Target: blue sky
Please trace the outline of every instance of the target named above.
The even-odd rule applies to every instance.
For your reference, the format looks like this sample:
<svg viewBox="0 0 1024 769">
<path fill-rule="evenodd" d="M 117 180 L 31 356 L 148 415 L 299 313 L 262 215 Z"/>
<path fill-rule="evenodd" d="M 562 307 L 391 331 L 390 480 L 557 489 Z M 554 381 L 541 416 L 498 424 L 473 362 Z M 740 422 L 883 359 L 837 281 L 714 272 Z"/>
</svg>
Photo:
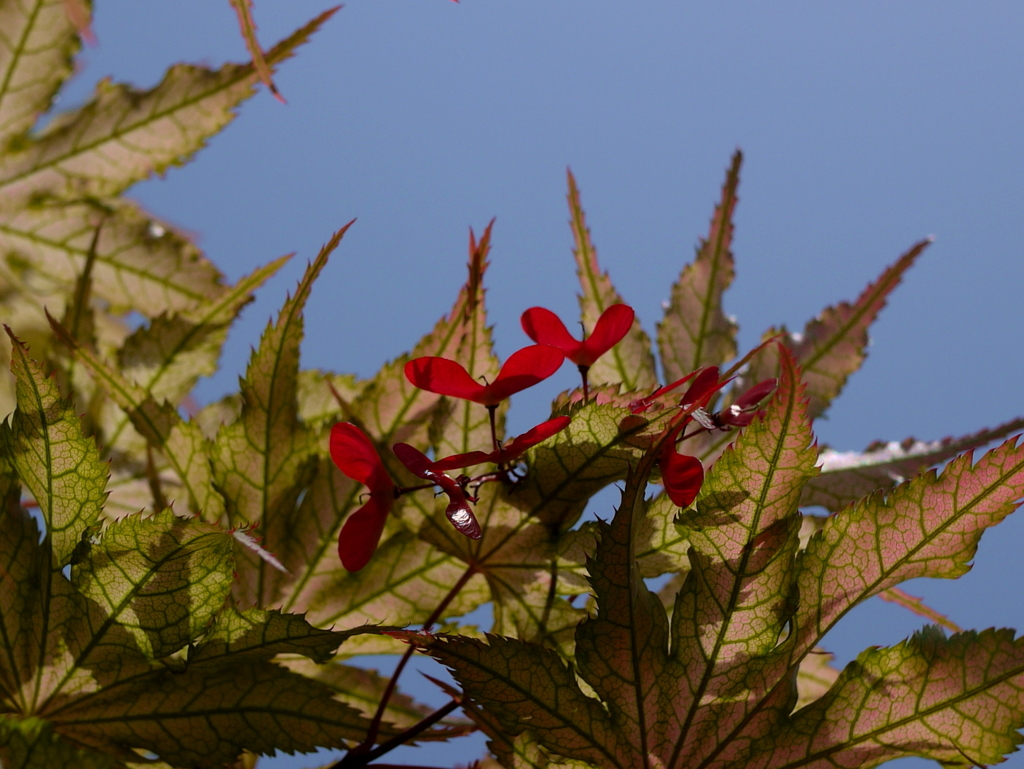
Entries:
<svg viewBox="0 0 1024 769">
<path fill-rule="evenodd" d="M 928 234 L 936 238 L 873 329 L 869 359 L 816 430 L 821 441 L 839 449 L 858 449 L 875 439 L 961 435 L 1024 414 L 1021 297 L 1024 274 L 1024 5 L 1009 1 L 703 2 L 576 0 L 352 0 L 275 77 L 288 106 L 260 92 L 194 162 L 132 191 L 155 213 L 189 231 L 232 280 L 285 252 L 299 255 L 263 292 L 230 337 L 221 373 L 201 385 L 200 397 L 211 400 L 233 388 L 258 334 L 322 243 L 343 223 L 358 217 L 310 298 L 302 365 L 367 375 L 406 349 L 447 309 L 463 279 L 468 226 L 479 231 L 496 216 L 488 298 L 499 353 L 504 357 L 527 342 L 517 323 L 522 309 L 538 304 L 573 317 L 576 288 L 565 200 L 565 169 L 573 168 L 602 264 L 651 332 L 671 284 L 705 231 L 731 152 L 745 151 L 735 243 L 738 279 L 724 301 L 739 321 L 745 349 L 772 323 L 798 329 L 829 303 L 850 299 L 912 244 Z M 83 99 L 102 75 L 148 87 L 176 60 L 217 64 L 246 58 L 227 0 L 97 0 L 95 30 L 101 44 L 82 55 L 83 68 L 61 106 Z M 917 582 L 907 586 L 966 627 L 1024 626 L 1023 519 L 1012 518 L 982 541 L 975 570 L 957 582 Z M 923 623 L 900 609 L 872 602 L 829 639 L 844 662 L 867 644 L 893 644 Z M 267 46 L 327 7 L 327 2 L 256 0 L 261 39 Z M 541 399 L 516 401 L 511 431 L 527 426 L 548 395 L 573 384 L 569 368 Z M 452 761 L 449 752 L 408 761 Z M 1019 753 L 1007 766 L 1024 767 Z"/>
</svg>

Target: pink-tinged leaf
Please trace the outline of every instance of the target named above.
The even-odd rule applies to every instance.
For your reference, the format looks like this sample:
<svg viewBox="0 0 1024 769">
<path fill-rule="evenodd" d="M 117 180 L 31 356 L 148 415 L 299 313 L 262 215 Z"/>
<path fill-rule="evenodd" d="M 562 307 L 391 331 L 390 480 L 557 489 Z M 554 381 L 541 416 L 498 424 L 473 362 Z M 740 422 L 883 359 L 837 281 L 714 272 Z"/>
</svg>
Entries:
<svg viewBox="0 0 1024 769">
<path fill-rule="evenodd" d="M 85 0 L 64 0 L 65 11 L 69 20 L 76 29 L 81 37 L 88 45 L 95 46 L 98 42 L 91 25 L 91 11 L 89 6 Z"/>
<path fill-rule="evenodd" d="M 686 266 L 672 289 L 671 300 L 658 327 L 658 342 L 665 380 L 674 380 L 702 366 L 720 365 L 735 357 L 737 324 L 725 315 L 721 307 L 722 295 L 734 278 L 734 260 L 730 249 L 733 233 L 732 217 L 736 204 L 742 153 L 736 151 L 722 189 L 721 199 L 715 209 L 707 238 L 700 242 L 694 262 Z"/>
<path fill-rule="evenodd" d="M 665 490 L 669 497 L 676 506 L 683 508 L 689 507 L 697 497 L 704 480 L 704 469 L 699 459 L 679 453 L 668 442 L 662 455 L 661 466 L 661 472 Z"/>
<path fill-rule="evenodd" d="M 377 547 L 394 500 L 381 496 L 371 495 L 368 501 L 347 518 L 338 538 L 338 554 L 344 568 L 350 572 L 360 571 L 369 562 Z"/>
<path fill-rule="evenodd" d="M 975 465 L 970 452 L 950 462 L 940 476 L 931 470 L 901 485 L 884 497 L 878 492 L 829 519 L 821 531 L 812 537 L 801 558 L 798 578 L 801 602 L 797 618 L 799 648 L 810 648 L 848 611 L 867 598 L 907 580 L 920 577 L 955 578 L 967 572 L 982 533 L 1017 508 L 1024 493 L 1024 450 L 1012 439 L 982 456 Z"/>
<path fill-rule="evenodd" d="M 757 745 L 757 760 L 747 766 L 786 768 L 831 769 L 838 766 L 866 768 L 903 756 L 919 756 L 934 759 L 946 766 L 983 766 L 1001 762 L 1004 755 L 1015 750 L 1020 738 L 1017 732 L 1024 709 L 1024 639 L 1014 639 L 1012 630 L 991 630 L 958 634 L 947 639 L 939 628 L 927 627 L 906 641 L 893 647 L 868 649 L 846 668 L 826 696 L 796 713 L 789 723 L 774 730 Z"/>
<path fill-rule="evenodd" d="M 801 506 L 822 506 L 835 513 L 877 490 L 886 490 L 930 467 L 954 457 L 965 451 L 975 449 L 1024 429 L 1024 418 L 1017 418 L 997 427 L 959 438 L 947 437 L 936 441 L 924 442 L 909 438 L 903 441 L 871 446 L 863 452 L 839 452 L 825 449 L 818 458 L 823 472 L 805 487 L 801 500 Z"/>
<path fill-rule="evenodd" d="M 607 274 L 599 268 L 596 249 L 591 240 L 574 177 L 570 170 L 567 174 L 569 188 L 568 199 L 571 216 L 570 222 L 575 242 L 574 254 L 582 292 L 579 298 L 583 323 L 588 335 L 593 333 L 599 319 L 612 305 L 624 303 Z M 622 383 L 624 390 L 646 389 L 655 386 L 657 379 L 650 339 L 635 317 L 628 332 L 622 340 L 611 349 L 610 353 L 594 363 L 588 374 L 590 381 L 596 384 L 611 383 Z"/>
<path fill-rule="evenodd" d="M 9 142 L 18 137 L 28 134 L 40 116 L 50 108 L 54 96 L 64 80 L 72 73 L 74 54 L 82 47 L 76 28 L 80 19 L 71 19 L 71 8 L 66 2 L 37 2 L 30 5 L 7 3 L 0 5 L 0 27 L 3 31 L 0 50 L 0 133 Z M 13 318 L 7 317 L 8 322 L 15 322 Z M 88 12 L 84 20 L 88 25 Z"/>
<path fill-rule="evenodd" d="M 756 703 L 769 699 L 772 688 L 786 675 L 785 666 L 769 661 L 789 618 L 796 595 L 792 581 L 793 559 L 797 550 L 800 521 L 797 504 L 802 486 L 815 474 L 816 453 L 799 372 L 791 357 L 783 350 L 780 385 L 763 414 L 755 419 L 710 469 L 693 511 L 684 511 L 677 519 L 691 542 L 691 571 L 678 595 L 673 616 L 674 650 L 688 684 L 687 692 L 672 705 L 678 724 L 670 766 L 695 766 L 717 754 L 739 749 L 729 730 L 749 718 Z M 742 696 L 735 690 L 740 675 L 746 683 Z M 760 657 L 756 675 L 746 675 L 754 663 Z"/>
<path fill-rule="evenodd" d="M 528 727 L 546 745 L 559 745 L 559 754 L 602 767 L 634 766 L 620 760 L 630 751 L 630 742 L 623 739 L 600 703 L 582 692 L 574 674 L 553 650 L 517 639 L 489 635 L 486 643 L 464 636 L 432 636 L 427 634 L 403 633 L 405 640 L 430 654 L 454 671 L 455 676 L 465 692 L 477 703 L 483 703 L 485 712 L 492 717 L 506 734 L 517 735 Z"/>
<path fill-rule="evenodd" d="M 839 394 L 849 376 L 860 368 L 866 356 L 865 349 L 868 343 L 868 328 L 886 304 L 887 297 L 899 284 L 905 272 L 932 241 L 927 239 L 916 244 L 883 272 L 875 282 L 869 284 L 854 303 L 843 302 L 827 308 L 815 319 L 808 322 L 802 334 L 784 334 L 783 341 L 791 350 L 801 367 L 808 390 L 810 415 L 815 418 L 824 413 L 833 399 Z M 769 346 L 752 360 L 749 372 L 744 378 L 748 381 L 758 381 L 775 375 L 775 346 Z M 765 336 L 777 333 L 776 329 L 770 329 Z"/>
<path fill-rule="evenodd" d="M 264 83 L 279 102 L 286 103 L 273 82 L 271 70 L 265 58 L 257 37 L 257 30 L 252 11 L 252 0 L 229 0 L 237 15 L 241 33 L 252 60 L 252 64 L 260 79 Z"/>
</svg>

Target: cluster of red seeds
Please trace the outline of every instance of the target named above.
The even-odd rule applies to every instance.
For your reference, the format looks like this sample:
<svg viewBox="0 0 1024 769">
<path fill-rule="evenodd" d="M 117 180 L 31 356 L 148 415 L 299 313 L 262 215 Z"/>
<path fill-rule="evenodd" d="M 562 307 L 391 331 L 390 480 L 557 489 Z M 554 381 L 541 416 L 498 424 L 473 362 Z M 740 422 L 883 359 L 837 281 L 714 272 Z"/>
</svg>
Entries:
<svg viewBox="0 0 1024 769">
<path fill-rule="evenodd" d="M 551 311 L 535 306 L 522 314 L 522 328 L 536 344 L 520 349 L 508 358 L 493 382 L 480 384 L 457 362 L 441 357 L 421 357 L 407 362 L 404 371 L 406 378 L 419 389 L 480 404 L 487 408 L 491 417 L 492 451 L 474 451 L 433 460 L 409 444 L 399 443 L 391 447 L 396 458 L 413 474 L 427 482 L 420 486 L 400 487 L 393 482 L 371 440 L 355 425 L 347 422 L 334 425 L 330 438 L 331 459 L 346 476 L 368 487 L 368 500 L 347 519 L 339 535 L 339 557 L 347 571 L 358 571 L 368 563 L 375 550 L 395 499 L 404 493 L 436 487 L 450 499 L 445 514 L 457 530 L 475 540 L 483 536 L 470 504 L 477 501 L 474 491 L 485 481 L 500 480 L 512 483 L 515 463 L 527 450 L 563 430 L 572 421 L 566 416 L 549 419 L 503 445 L 496 437 L 494 415 L 501 401 L 552 376 L 566 359 L 576 364 L 582 376 L 584 399 L 588 399 L 588 369 L 626 335 L 634 322 L 634 310 L 625 304 L 610 306 L 598 320 L 591 335 L 580 342 L 571 336 L 560 319 Z M 686 427 L 696 421 L 700 430 L 725 429 L 750 423 L 758 404 L 776 386 L 773 379 L 758 384 L 739 397 L 727 411 L 709 416 L 704 409 L 711 397 L 729 381 L 719 382 L 718 367 L 708 367 L 697 371 L 631 404 L 633 414 L 647 410 L 657 398 L 693 379 L 679 404 L 684 413 L 666 439 L 659 461 L 666 491 L 673 502 L 683 508 L 692 504 L 703 482 L 704 472 L 700 460 L 676 452 L 676 444 L 686 437 Z M 493 462 L 496 471 L 471 478 L 463 474 L 453 477 L 447 472 Z"/>
</svg>

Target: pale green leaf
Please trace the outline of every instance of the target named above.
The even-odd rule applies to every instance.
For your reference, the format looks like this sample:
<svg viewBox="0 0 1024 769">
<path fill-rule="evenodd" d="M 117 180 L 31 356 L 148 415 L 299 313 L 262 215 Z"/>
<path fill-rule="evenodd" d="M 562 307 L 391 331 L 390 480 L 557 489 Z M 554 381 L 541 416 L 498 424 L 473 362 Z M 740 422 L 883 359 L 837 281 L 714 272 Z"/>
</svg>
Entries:
<svg viewBox="0 0 1024 769">
<path fill-rule="evenodd" d="M 688 571 L 690 567 L 688 555 L 690 544 L 684 530 L 674 524 L 674 519 L 679 510 L 663 491 L 647 503 L 646 513 L 639 522 L 635 535 L 635 553 L 642 578 L 649 578 L 668 573 L 676 573 Z"/>
<path fill-rule="evenodd" d="M 589 403 L 572 413 L 572 421 L 568 427 L 527 453 L 527 463 L 531 470 L 515 490 L 516 505 L 547 524 L 563 528 L 571 526 L 581 515 L 589 498 L 599 490 L 625 477 L 630 467 L 650 441 L 651 423 L 621 407 Z"/>
<path fill-rule="evenodd" d="M 700 241 L 695 260 L 684 268 L 672 289 L 670 302 L 658 327 L 658 346 L 666 382 L 672 382 L 703 366 L 721 365 L 735 357 L 737 324 L 726 316 L 721 307 L 722 295 L 732 282 L 735 272 L 731 245 L 733 233 L 733 214 L 737 201 L 736 191 L 738 186 L 742 153 L 736 150 L 722 190 L 721 199 L 715 209 L 707 239 Z"/>
<path fill-rule="evenodd" d="M 570 220 L 575 242 L 574 252 L 582 293 L 579 298 L 584 328 L 589 336 L 601 314 L 611 305 L 623 302 L 606 273 L 601 271 L 597 259 L 597 252 L 590 238 L 574 177 L 568 172 Z M 639 319 L 634 319 L 633 326 L 624 338 L 589 369 L 589 377 L 595 383 L 622 383 L 625 390 L 631 391 L 650 388 L 658 383 L 650 339 L 640 325 Z"/>
<path fill-rule="evenodd" d="M 337 397 L 342 398 L 345 403 L 350 403 L 356 399 L 366 385 L 366 381 L 358 380 L 352 375 L 339 374 L 314 370 L 304 370 L 299 372 L 297 389 L 298 411 L 299 417 L 306 426 L 313 430 L 329 428 L 342 417 L 343 411 Z"/>
<path fill-rule="evenodd" d="M 375 624 L 398 626 L 421 623 L 431 614 L 465 573 L 467 568 L 460 560 L 439 550 L 404 529 L 384 539 L 369 564 L 358 572 L 348 573 L 339 566 L 319 579 L 321 589 L 306 594 L 294 603 L 292 610 L 307 611 L 307 618 L 316 625 L 333 625 L 346 628 Z M 476 575 L 469 580 L 448 607 L 447 616 L 459 616 L 490 599 L 483 576 Z M 342 649 L 343 653 L 401 653 L 401 646 L 387 637 L 364 635 L 351 638 Z"/>
<path fill-rule="evenodd" d="M 0 593 L 0 643 L 0 682 L 4 691 L 4 705 L 9 710 L 26 716 L 43 712 L 51 703 L 92 692 L 119 679 L 147 673 L 151 666 L 135 645 L 134 638 L 116 622 L 112 622 L 99 605 L 84 598 L 61 572 L 55 569 L 49 548 L 39 542 L 39 534 L 34 520 L 21 508 L 13 508 L 5 516 L 5 525 L 0 528 L 0 562 L 4 567 L 4 588 Z"/>
<path fill-rule="evenodd" d="M 12 369 L 17 380 L 18 407 L 11 419 L 0 428 L 0 446 L 10 459 L 25 486 L 37 502 L 47 529 L 46 533 L 53 551 L 54 563 L 59 567 L 67 564 L 83 534 L 98 518 L 104 502 L 108 468 L 100 460 L 94 441 L 83 434 L 80 423 L 71 404 L 61 396 L 53 379 L 46 376 L 39 365 L 28 358 L 27 351 L 8 328 L 7 332 L 12 341 Z"/>
<path fill-rule="evenodd" d="M 798 710 L 803 707 L 820 699 L 825 695 L 839 677 L 840 672 L 832 666 L 833 655 L 819 648 L 815 648 L 804 658 L 800 665 L 796 680 L 798 695 L 794 709 Z"/>
<path fill-rule="evenodd" d="M 253 300 L 255 291 L 279 270 L 290 257 L 282 257 L 256 270 L 216 297 L 177 315 L 162 315 L 153 319 L 149 325 L 141 327 L 126 340 L 119 355 L 122 372 L 141 386 L 159 402 L 165 400 L 176 405 L 191 391 L 199 377 L 212 375 L 217 369 L 217 362 L 230 325 L 245 306 Z"/>
<path fill-rule="evenodd" d="M 350 225 L 346 225 L 334 235 L 308 267 L 293 296 L 286 301 L 275 324 L 267 326 L 259 347 L 253 354 L 241 385 L 243 405 L 240 420 L 221 428 L 217 436 L 214 457 L 215 482 L 224 495 L 229 516 L 234 525 L 258 524 L 264 547 L 273 552 L 290 538 L 288 526 L 301 489 L 308 482 L 311 469 L 312 437 L 298 419 L 296 394 L 300 346 L 303 333 L 303 309 L 314 282 Z M 279 576 L 265 561 L 244 550 L 240 550 L 236 590 L 245 602 L 265 607 L 276 600 Z"/>
<path fill-rule="evenodd" d="M 226 662 L 233 664 L 258 660 L 267 661 L 280 654 L 301 655 L 321 664 L 330 660 L 338 646 L 352 634 L 315 628 L 299 615 L 256 609 L 240 610 L 234 607 L 228 607 L 221 611 L 199 647 L 188 655 L 189 665 L 197 664 L 214 665 Z"/>
<path fill-rule="evenodd" d="M 364 488 L 340 472 L 329 457 L 320 456 L 313 477 L 302 501 L 290 517 L 289 536 L 278 544 L 276 554 L 294 578 L 288 583 L 282 605 L 287 610 L 309 606 L 311 596 L 326 588 L 342 571 L 337 549 L 338 533 L 345 515 L 357 508 L 359 495 Z"/>
<path fill-rule="evenodd" d="M 319 746 L 339 746 L 364 735 L 368 722 L 354 710 L 334 700 L 332 690 L 265 661 L 274 654 L 300 652 L 323 659 L 345 634 L 315 630 L 300 618 L 271 613 L 233 612 L 210 628 L 215 613 L 222 605 L 231 581 L 231 536 L 204 524 L 178 520 L 167 514 L 148 521 L 138 516 L 110 527 L 105 536 L 82 551 L 72 570 L 74 585 L 52 568 L 48 549 L 39 544 L 35 523 L 23 510 L 15 509 L 6 516 L 8 524 L 0 528 L 0 559 L 6 584 L 0 592 L 0 708 L 24 716 L 44 716 L 55 732 L 79 747 L 84 746 L 135 763 L 140 757 L 128 748 L 150 749 L 172 765 L 221 767 L 245 749 L 266 752 L 274 748 L 309 751 Z M 137 644 L 152 656 L 181 645 L 198 644 L 197 659 L 168 667 L 148 660 Z"/>
<path fill-rule="evenodd" d="M 223 499 L 213 484 L 209 458 L 210 452 L 209 442 L 203 436 L 197 424 L 183 421 L 177 411 L 169 403 L 159 403 L 141 386 L 123 377 L 120 371 L 109 365 L 89 349 L 81 346 L 58 324 L 51 320 L 54 332 L 69 348 L 77 360 L 84 365 L 102 391 L 124 411 L 137 431 L 154 447 L 161 450 L 185 491 L 187 508 L 211 521 L 219 521 L 224 511 Z M 118 469 L 115 473 L 117 483 L 122 485 L 131 478 Z M 112 494 L 123 503 L 123 494 L 115 494 L 112 487 Z M 174 496 L 168 496 L 165 501 L 172 502 Z"/>
<path fill-rule="evenodd" d="M 59 86 L 72 72 L 72 57 L 80 45 L 78 36 L 66 13 L 64 0 L 8 0 L 0 4 L 0 145 L 6 150 L 15 149 L 40 115 L 48 109 Z"/>
<path fill-rule="evenodd" d="M 73 583 L 80 593 L 100 606 L 106 618 L 105 626 L 116 622 L 131 634 L 138 649 L 151 658 L 160 658 L 179 650 L 206 629 L 223 606 L 231 586 L 234 563 L 230 536 L 210 525 L 177 517 L 168 510 L 152 517 L 131 516 L 107 527 L 99 541 L 88 547 L 73 571 Z"/>
<path fill-rule="evenodd" d="M 252 64 L 228 64 L 216 71 L 179 63 L 170 69 L 160 84 L 144 93 L 125 85 L 100 82 L 94 100 L 76 111 L 59 116 L 22 151 L 0 156 L 0 191 L 7 200 L 46 196 L 61 198 L 105 197 L 119 194 L 129 186 L 182 161 L 203 146 L 205 139 L 221 130 L 234 116 L 234 106 L 251 95 L 258 76 Z M 267 61 L 275 64 L 290 56 L 334 11 L 329 9 L 268 51 Z"/>
<path fill-rule="evenodd" d="M 96 227 L 102 222 L 102 231 L 96 250 L 96 262 L 91 276 L 94 297 L 108 303 L 110 312 L 134 310 L 148 317 L 190 309 L 224 292 L 220 273 L 189 240 L 166 225 L 159 225 L 134 203 L 121 201 L 104 204 L 48 202 L 27 206 L 0 206 L 0 279 L 45 303 L 54 316 L 63 314 L 63 296 L 70 295 L 84 266 Z"/>
</svg>

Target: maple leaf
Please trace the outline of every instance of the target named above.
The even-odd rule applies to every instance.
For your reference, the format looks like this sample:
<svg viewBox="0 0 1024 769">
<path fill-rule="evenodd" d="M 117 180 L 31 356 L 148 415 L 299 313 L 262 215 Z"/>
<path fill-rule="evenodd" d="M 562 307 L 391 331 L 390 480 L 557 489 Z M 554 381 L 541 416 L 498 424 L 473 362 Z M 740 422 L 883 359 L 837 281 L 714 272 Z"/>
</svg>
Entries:
<svg viewBox="0 0 1024 769">
<path fill-rule="evenodd" d="M 732 216 L 738 199 L 736 193 L 743 153 L 736 151 L 722 189 L 721 200 L 714 212 L 708 236 L 698 247 L 696 259 L 684 268 L 672 289 L 671 299 L 658 326 L 658 344 L 665 381 L 676 380 L 703 366 L 720 365 L 735 357 L 737 324 L 725 316 L 721 308 L 721 296 L 732 282 L 735 273 L 733 256 L 730 249 L 733 232 Z"/>
<path fill-rule="evenodd" d="M 527 473 L 512 489 L 486 483 L 474 508 L 484 536 L 476 544 L 457 534 L 444 516 L 446 506 L 423 494 L 402 495 L 394 504 L 378 549 L 370 563 L 356 574 L 345 573 L 326 544 L 327 533 L 361 505 L 358 485 L 332 475 L 329 465 L 321 461 L 292 532 L 315 532 L 317 546 L 305 545 L 306 561 L 284 557 L 285 566 L 299 568 L 282 606 L 306 611 L 319 624 L 383 622 L 401 625 L 423 622 L 444 602 L 446 617 L 463 614 L 485 602 L 495 601 L 495 627 L 557 645 L 572 644 L 572 630 L 583 614 L 564 597 L 579 593 L 586 555 L 580 546 L 585 540 L 568 533 L 592 494 L 625 476 L 645 444 L 645 434 L 655 430 L 651 421 L 630 414 L 625 403 L 619 406 L 588 404 L 576 409 L 569 427 L 528 450 L 523 458 Z M 388 365 L 343 411 L 376 441 L 380 457 L 400 486 L 416 483 L 390 450 L 398 437 L 386 414 L 401 416 L 415 449 L 441 456 L 455 448 L 486 445 L 490 440 L 485 407 L 474 403 L 452 405 L 425 392 L 402 390 L 402 362 Z M 469 277 L 449 315 L 417 348 L 442 354 L 476 374 L 499 372 L 486 325 L 482 283 L 490 230 L 478 242 L 471 236 Z M 395 651 L 394 642 L 383 636 L 360 636 L 346 648 L 369 652 Z M 427 435 L 416 426 L 425 422 L 432 426 Z M 452 585 L 461 585 L 457 595 L 450 595 Z"/>
<path fill-rule="evenodd" d="M 461 365 L 475 381 L 495 382 L 501 367 L 493 349 L 492 329 L 487 324 L 484 282 L 493 224 L 493 220 L 486 228 L 478 241 L 470 229 L 468 274 L 467 281 L 459 295 L 463 301 L 459 344 L 450 359 Z M 445 398 L 431 423 L 430 442 L 440 456 L 465 453 L 489 444 L 491 440 L 488 411 L 473 402 L 455 398 Z M 495 425 L 498 436 L 504 435 L 504 422 L 508 407 L 508 400 L 495 406 Z"/>
<path fill-rule="evenodd" d="M 598 611 L 576 628 L 576 653 L 571 668 L 554 651 L 524 640 L 495 636 L 479 639 L 409 633 L 404 637 L 448 666 L 473 702 L 469 712 L 497 739 L 507 766 L 546 765 L 543 753 L 602 767 L 721 767 L 872 766 L 895 757 L 919 754 L 954 766 L 998 762 L 1017 742 L 1016 730 L 1024 721 L 1024 641 L 1003 630 L 946 636 L 934 626 L 895 647 L 869 649 L 837 676 L 819 661 L 804 664 L 821 638 L 855 604 L 904 580 L 922 576 L 954 577 L 965 572 L 981 533 L 1016 508 L 1024 492 L 1024 450 L 1011 440 L 973 463 L 969 453 L 954 461 L 939 477 L 932 471 L 829 519 L 798 556 L 800 516 L 797 506 L 804 486 L 815 476 L 815 453 L 803 387 L 791 356 L 782 350 L 781 384 L 764 414 L 753 421 L 712 468 L 693 508 L 676 519 L 691 545 L 689 572 L 678 589 L 670 621 L 660 600 L 645 588 L 637 559 L 638 534 L 648 511 L 643 494 L 660 446 L 654 445 L 631 472 L 612 523 L 599 523 L 599 543 L 589 566 Z M 531 739 L 544 750 L 537 761 L 528 758 Z"/>
<path fill-rule="evenodd" d="M 272 552 L 291 537 L 290 527 L 297 509 L 296 501 L 309 482 L 313 463 L 312 435 L 299 421 L 296 395 L 303 324 L 302 311 L 316 278 L 348 229 L 350 223 L 336 232 L 309 265 L 293 296 L 286 301 L 275 324 L 267 326 L 258 349 L 254 351 L 241 385 L 242 407 L 239 418 L 218 431 L 212 456 L 214 481 L 224 496 L 228 515 L 234 526 L 255 523 L 266 548 Z M 283 576 L 264 561 L 243 550 L 239 552 L 239 578 L 235 591 L 249 603 L 268 607 L 276 601 Z"/>
<path fill-rule="evenodd" d="M 800 503 L 807 506 L 819 505 L 835 513 L 876 490 L 886 490 L 930 467 L 946 461 L 966 451 L 982 447 L 1024 429 L 1024 418 L 1016 418 L 996 427 L 958 438 L 948 437 L 935 441 L 920 441 L 910 438 L 900 442 L 876 443 L 861 452 L 839 452 L 828 449 L 823 450 L 818 458 L 823 471 L 805 487 Z"/>
<path fill-rule="evenodd" d="M 574 253 L 582 293 L 579 297 L 585 336 L 590 336 L 601 315 L 611 306 L 624 303 L 606 273 L 601 272 L 580 201 L 580 196 L 573 174 L 568 170 L 567 175 L 569 188 L 568 199 L 571 217 L 570 222 L 575 242 Z M 649 338 L 635 318 L 631 329 L 621 341 L 589 369 L 588 376 L 595 384 L 620 382 L 630 391 L 651 387 L 656 381 L 655 365 Z"/>
<path fill-rule="evenodd" d="M 149 750 L 173 766 L 216 767 L 236 759 L 240 751 L 306 750 L 363 738 L 368 722 L 357 711 L 335 700 L 333 689 L 273 663 L 277 654 L 297 654 L 323 662 L 350 633 L 318 630 L 298 616 L 257 610 L 239 611 L 226 603 L 235 572 L 234 537 L 216 526 L 164 510 L 152 516 L 133 515 L 103 527 L 97 525 L 104 500 L 107 468 L 70 405 L 17 339 L 12 337 L 19 408 L 0 428 L 0 497 L 0 762 L 7 766 L 119 766 L 140 758 L 134 749 Z M 39 506 L 44 532 L 21 503 L 20 485 L 25 484 Z"/>
<path fill-rule="evenodd" d="M 38 345 L 47 342 L 47 327 L 41 311 L 44 302 L 55 317 L 61 317 L 92 251 L 91 306 L 114 321 L 133 310 L 148 318 L 189 311 L 227 291 L 219 270 L 185 237 L 120 195 L 130 186 L 187 159 L 234 117 L 234 107 L 252 94 L 259 76 L 253 65 L 228 64 L 216 70 L 186 65 L 172 66 L 160 84 L 147 91 L 101 81 L 91 102 L 73 111 L 58 115 L 37 131 L 37 119 L 50 108 L 57 90 L 72 72 L 72 56 L 79 47 L 79 33 L 62 0 L 29 0 L 0 2 L 0 255 L 0 307 L 9 320 L 15 306 L 30 324 L 19 322 L 19 332 Z M 334 11 L 326 11 L 267 52 L 266 61 L 270 67 L 288 58 Z M 0 413 L 13 409 L 13 393 L 0 389 Z M 88 28 L 87 4 L 75 4 L 86 16 L 77 25 Z M 117 329 L 120 324 L 104 321 L 97 329 Z M 27 316 L 26 305 L 38 310 Z"/>
<path fill-rule="evenodd" d="M 933 240 L 927 239 L 917 243 L 884 271 L 877 280 L 867 286 L 855 302 L 842 302 L 824 309 L 818 317 L 808 322 L 801 334 L 791 334 L 785 329 L 768 329 L 761 338 L 766 339 L 781 334 L 782 343 L 790 348 L 801 367 L 808 390 L 810 416 L 815 418 L 823 414 L 842 389 L 848 377 L 860 368 L 866 356 L 865 349 L 868 343 L 868 328 L 886 304 L 887 297 L 899 284 L 903 275 Z M 774 346 L 767 346 L 751 361 L 749 370 L 744 375 L 744 382 L 755 382 L 773 376 L 776 368 Z"/>
</svg>

